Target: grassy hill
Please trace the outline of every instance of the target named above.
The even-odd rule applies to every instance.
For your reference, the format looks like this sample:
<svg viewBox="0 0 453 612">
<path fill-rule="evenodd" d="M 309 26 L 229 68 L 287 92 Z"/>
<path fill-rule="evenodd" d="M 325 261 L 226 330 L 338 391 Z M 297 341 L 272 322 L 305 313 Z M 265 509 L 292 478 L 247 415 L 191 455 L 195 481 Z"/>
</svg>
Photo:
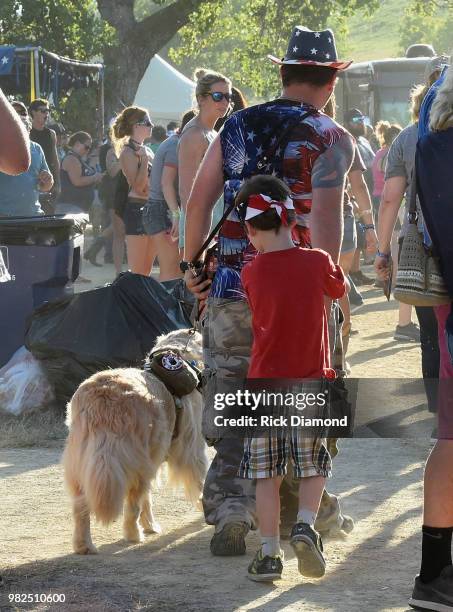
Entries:
<svg viewBox="0 0 453 612">
<path fill-rule="evenodd" d="M 381 0 L 381 6 L 369 17 L 364 11 L 360 11 L 350 19 L 348 27 L 349 33 L 344 36 L 339 36 L 338 44 L 339 50 L 344 57 L 350 57 L 357 61 L 402 56 L 400 45 L 400 29 L 409 0 Z"/>
<path fill-rule="evenodd" d="M 339 50 L 344 57 L 350 57 L 357 61 L 395 57 L 402 57 L 407 46 L 416 42 L 433 44 L 437 52 L 450 54 L 453 50 L 453 10 L 445 5 L 440 5 L 435 14 L 429 17 L 418 17 L 410 16 L 405 12 L 412 0 L 380 0 L 380 7 L 370 15 L 363 11 L 358 11 L 349 21 L 347 34 L 338 36 Z M 335 24 L 331 25 L 335 29 Z"/>
</svg>

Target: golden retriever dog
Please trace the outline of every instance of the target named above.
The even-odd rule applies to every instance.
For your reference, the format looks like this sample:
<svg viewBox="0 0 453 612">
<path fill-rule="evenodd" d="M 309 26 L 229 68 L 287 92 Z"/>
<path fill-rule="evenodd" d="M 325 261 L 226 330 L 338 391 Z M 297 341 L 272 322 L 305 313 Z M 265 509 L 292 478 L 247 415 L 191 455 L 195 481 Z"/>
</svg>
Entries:
<svg viewBox="0 0 453 612">
<path fill-rule="evenodd" d="M 137 369 L 127 368 L 102 371 L 92 376 L 80 385 L 68 405 L 66 422 L 69 432 L 63 456 L 65 480 L 72 499 L 74 524 L 73 547 L 77 554 L 97 553 L 90 534 L 90 513 L 103 523 L 108 525 L 120 515 L 124 505 L 123 531 L 125 540 L 132 542 L 143 542 L 143 533 L 159 533 L 160 528 L 153 515 L 150 489 L 160 467 L 167 460 L 169 468 L 169 482 L 183 485 L 188 499 L 196 503 L 200 496 L 208 465 L 205 442 L 202 433 L 202 394 L 196 389 L 179 400 L 183 407 L 176 409 L 174 397 L 154 374 Z M 197 333 L 190 335 L 188 329 L 174 331 L 158 338 L 154 349 L 167 349 L 180 351 L 187 360 L 201 361 L 201 336 Z M 180 411 L 176 430 L 177 410 Z"/>
</svg>

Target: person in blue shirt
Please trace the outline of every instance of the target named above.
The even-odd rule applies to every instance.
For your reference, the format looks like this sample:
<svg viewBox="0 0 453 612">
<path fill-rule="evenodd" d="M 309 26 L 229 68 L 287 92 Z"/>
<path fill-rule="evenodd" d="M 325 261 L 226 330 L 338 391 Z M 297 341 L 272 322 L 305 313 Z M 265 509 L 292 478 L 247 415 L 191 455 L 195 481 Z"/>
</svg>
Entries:
<svg viewBox="0 0 453 612">
<path fill-rule="evenodd" d="M 444 82 L 446 71 L 448 67 L 445 63 L 441 63 L 437 68 L 438 77 L 432 84 L 425 97 L 421 106 L 420 110 L 418 128 L 418 137 L 419 139 L 426 135 L 430 131 L 429 124 L 431 107 L 436 97 L 438 89 L 442 84 Z M 435 59 L 443 59 L 443 57 Z"/>
<path fill-rule="evenodd" d="M 13 177 L 0 171 L 0 217 L 17 216 L 36 216 L 44 214 L 39 203 L 39 192 L 49 192 L 53 185 L 53 179 L 46 162 L 43 150 L 39 144 L 30 141 L 30 152 L 31 162 L 28 170 Z M 27 109 L 21 102 L 16 101 L 11 104 L 24 123 L 29 132 L 31 125 Z"/>
</svg>

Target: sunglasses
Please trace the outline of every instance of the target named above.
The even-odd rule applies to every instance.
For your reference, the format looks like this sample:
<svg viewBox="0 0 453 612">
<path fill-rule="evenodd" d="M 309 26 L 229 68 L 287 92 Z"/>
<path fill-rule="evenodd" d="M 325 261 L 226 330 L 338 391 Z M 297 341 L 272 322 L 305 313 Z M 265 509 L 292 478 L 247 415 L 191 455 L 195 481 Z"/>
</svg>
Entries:
<svg viewBox="0 0 453 612">
<path fill-rule="evenodd" d="M 28 117 L 28 113 L 27 112 L 23 110 L 18 110 L 16 107 L 15 109 L 16 112 L 19 116 L 24 117 Z"/>
<path fill-rule="evenodd" d="M 211 97 L 214 102 L 219 102 L 223 100 L 224 98 L 229 103 L 232 99 L 232 94 L 228 93 L 225 93 L 217 91 L 215 92 L 211 92 L 207 94 L 206 95 Z"/>
<path fill-rule="evenodd" d="M 365 123 L 366 119 L 366 117 L 364 116 L 355 116 L 357 117 L 352 117 L 351 120 L 352 123 Z"/>
<path fill-rule="evenodd" d="M 37 110 L 43 114 L 50 114 L 50 109 L 46 108 L 38 108 Z"/>
<path fill-rule="evenodd" d="M 150 119 L 145 119 L 145 120 L 138 122 L 135 123 L 136 126 L 155 127 L 154 126 Z"/>
</svg>

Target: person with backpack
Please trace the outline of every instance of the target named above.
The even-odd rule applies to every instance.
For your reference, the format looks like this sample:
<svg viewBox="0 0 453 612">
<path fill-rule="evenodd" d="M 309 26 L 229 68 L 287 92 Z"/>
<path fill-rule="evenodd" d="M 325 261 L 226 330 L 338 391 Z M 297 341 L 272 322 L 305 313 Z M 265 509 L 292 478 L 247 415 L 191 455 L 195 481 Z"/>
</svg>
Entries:
<svg viewBox="0 0 453 612">
<path fill-rule="evenodd" d="M 257 174 L 272 174 L 284 180 L 290 189 L 296 215 L 293 237 L 300 246 L 320 248 L 329 253 L 334 262 L 338 262 L 342 235 L 342 203 L 345 180 L 353 160 L 353 144 L 350 135 L 338 124 L 319 110 L 325 106 L 334 89 L 338 71 L 346 69 L 352 62 L 338 60 L 333 31 L 313 31 L 297 25 L 292 33 L 284 59 L 268 56 L 272 61 L 280 66 L 282 93 L 277 99 L 239 111 L 227 120 L 223 129 L 210 146 L 197 174 L 187 205 L 186 236 L 183 267 L 187 286 L 205 309 L 202 331 L 205 355 L 205 379 L 245 379 L 249 364 L 252 341 L 250 311 L 246 301 L 241 296 L 240 274 L 244 263 L 254 258 L 256 253 L 234 209 L 234 200 L 244 181 Z M 238 478 L 237 473 L 243 450 L 243 440 L 228 437 L 213 440 L 217 453 L 210 467 L 204 487 L 203 502 L 206 522 L 216 526 L 210 551 L 215 555 L 245 554 L 245 537 L 250 528 L 256 528 L 255 481 Z M 202 264 L 196 260 L 209 231 L 213 206 L 224 189 L 225 213 L 229 213 L 219 232 L 217 269 L 212 280 L 199 273 Z"/>
</svg>

